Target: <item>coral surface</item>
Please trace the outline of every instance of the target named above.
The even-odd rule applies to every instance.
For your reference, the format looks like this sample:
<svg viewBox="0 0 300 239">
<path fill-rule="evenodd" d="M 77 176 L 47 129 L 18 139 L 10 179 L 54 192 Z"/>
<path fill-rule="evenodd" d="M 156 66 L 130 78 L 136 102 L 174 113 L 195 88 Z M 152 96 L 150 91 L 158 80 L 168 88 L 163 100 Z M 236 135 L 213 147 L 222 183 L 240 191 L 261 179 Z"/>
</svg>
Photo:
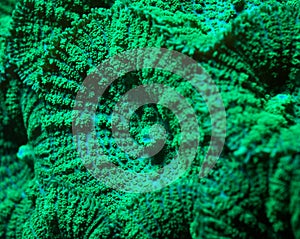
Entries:
<svg viewBox="0 0 300 239">
<path fill-rule="evenodd" d="M 288 1 L 228 0 L 224 1 L 202 0 L 185 1 L 181 0 L 156 1 L 152 0 L 74 0 L 21 0 L 17 2 L 6 0 L 0 8 L 0 187 L 0 238 L 47 238 L 51 239 L 96 238 L 177 238 L 181 239 L 244 238 L 300 238 L 300 113 L 300 36 L 299 1 Z M 121 76 L 110 85 L 99 100 L 94 120 L 95 124 L 96 140 L 109 160 L 122 169 L 139 173 L 145 173 L 161 169 L 171 162 L 182 144 L 193 144 L 190 140 L 181 139 L 180 122 L 172 111 L 161 105 L 148 104 L 133 112 L 130 122 L 129 133 L 138 144 L 146 147 L 160 140 L 159 136 L 152 138 L 147 134 L 154 124 L 163 125 L 167 133 L 165 145 L 160 152 L 147 158 L 131 155 L 118 145 L 118 138 L 124 139 L 123 135 L 112 135 L 112 115 L 117 103 L 125 93 L 137 86 L 156 83 L 174 88 L 187 100 L 196 116 L 200 134 L 197 154 L 192 164 L 182 176 L 171 184 L 156 191 L 137 193 L 115 190 L 93 176 L 84 163 L 75 143 L 71 126 L 81 127 L 88 123 L 88 119 L 81 118 L 74 122 L 76 97 L 84 80 L 104 61 L 123 51 L 146 47 L 159 47 L 178 51 L 194 59 L 205 69 L 219 90 L 226 112 L 226 139 L 220 159 L 204 179 L 198 176 L 210 143 L 212 124 L 208 108 L 200 93 L 179 76 L 161 70 L 145 69 Z M 189 113 L 182 109 L 183 118 L 189 119 Z"/>
</svg>

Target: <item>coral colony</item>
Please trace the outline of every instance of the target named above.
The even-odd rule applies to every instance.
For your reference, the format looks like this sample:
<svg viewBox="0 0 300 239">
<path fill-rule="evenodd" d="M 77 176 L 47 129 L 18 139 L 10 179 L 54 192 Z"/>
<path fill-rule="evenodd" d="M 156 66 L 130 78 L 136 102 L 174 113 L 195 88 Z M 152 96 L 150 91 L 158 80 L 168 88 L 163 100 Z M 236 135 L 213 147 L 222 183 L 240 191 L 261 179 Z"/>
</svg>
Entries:
<svg viewBox="0 0 300 239">
<path fill-rule="evenodd" d="M 278 238 L 300 238 L 300 32 L 300 1 L 216 0 L 115 0 L 2 0 L 0 6 L 0 212 L 0 238 L 78 239 L 83 238 L 157 239 Z M 212 79 L 222 100 L 226 114 L 226 139 L 218 160 L 204 177 L 198 177 L 210 145 L 212 128 L 219 126 L 213 123 L 207 103 L 191 84 L 178 75 L 159 69 L 140 69 L 121 76 L 109 85 L 98 100 L 93 117 L 89 114 L 87 102 L 87 114 L 74 110 L 74 105 L 84 103 L 75 99 L 84 81 L 100 64 L 125 51 L 151 47 L 167 49 L 183 54 L 197 62 Z M 125 172 L 139 174 L 162 172 L 176 157 L 180 159 L 177 167 L 185 165 L 185 157 L 177 157 L 181 145 L 187 146 L 197 141 L 197 150 L 192 162 L 180 177 L 165 186 L 158 173 L 156 184 L 164 187 L 139 193 L 113 188 L 96 177 L 88 168 L 97 165 L 96 161 L 84 161 L 73 134 L 74 127 L 81 129 L 92 122 L 93 140 L 83 140 L 81 146 L 97 145 L 90 153 L 99 148 L 108 161 Z M 178 92 L 191 108 L 199 127 L 189 127 L 190 114 L 183 109 L 172 110 L 161 104 L 150 103 L 133 110 L 130 117 L 117 119 L 120 125 L 128 126 L 129 138 L 140 147 L 149 148 L 162 141 L 161 133 L 165 132 L 164 145 L 155 155 L 138 155 L 126 145 L 122 132 L 113 134 L 114 111 L 120 101 L 129 103 L 134 100 L 123 95 L 139 85 L 161 84 Z M 116 185 L 137 188 L 135 181 L 120 175 L 120 179 L 109 183 Z M 182 137 L 180 117 L 184 119 L 189 133 Z M 176 101 L 171 97 L 165 97 L 176 109 Z M 141 98 L 148 100 L 150 94 L 146 89 Z M 190 136 L 200 133 L 196 141 L 192 141 Z M 189 156 L 188 146 L 182 155 Z M 102 175 L 112 173 L 103 168 Z M 201 91 L 206 92 L 210 90 L 203 85 Z M 155 124 L 162 126 L 153 132 Z M 136 62 L 144 61 L 137 57 Z"/>
</svg>

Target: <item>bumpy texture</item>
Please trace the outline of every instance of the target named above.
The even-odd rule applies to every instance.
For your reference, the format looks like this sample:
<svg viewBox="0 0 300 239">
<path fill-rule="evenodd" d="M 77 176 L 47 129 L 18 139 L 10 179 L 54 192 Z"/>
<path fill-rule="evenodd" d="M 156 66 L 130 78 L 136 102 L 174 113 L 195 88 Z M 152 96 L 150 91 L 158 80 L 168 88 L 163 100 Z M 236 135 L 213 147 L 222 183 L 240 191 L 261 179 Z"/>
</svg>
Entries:
<svg viewBox="0 0 300 239">
<path fill-rule="evenodd" d="M 1 28 L 0 37 L 0 71 L 2 75 L 4 71 L 4 69 L 3 65 L 5 61 L 5 54 L 6 40 L 10 34 L 9 31 L 12 20 L 11 14 L 17 1 L 15 0 L 3 0 L 0 6 L 0 30 Z"/>
<path fill-rule="evenodd" d="M 0 81 L 0 155 L 1 159 L 0 224 L 0 238 L 226 238 L 300 238 L 300 159 L 299 155 L 300 113 L 300 34 L 299 4 L 295 1 L 284 2 L 268 1 L 264 3 L 255 0 L 201 1 L 92 1 L 47 0 L 43 1 L 22 0 L 16 7 L 12 15 L 12 29 L 6 39 L 6 45 Z M 227 136 L 223 152 L 217 164 L 206 178 L 200 179 L 198 173 L 209 144 L 211 125 L 208 110 L 199 93 L 177 76 L 157 70 L 143 70 L 121 77 L 109 87 L 99 102 L 95 123 L 98 141 L 111 161 L 124 169 L 139 172 L 146 172 L 165 166 L 176 153 L 180 142 L 180 131 L 178 123 L 172 112 L 161 106 L 147 105 L 135 112 L 132 117 L 130 133 L 141 145 L 151 144 L 143 132 L 156 122 L 164 125 L 168 133 L 167 144 L 160 153 L 147 159 L 128 157 L 117 145 L 111 133 L 111 116 L 113 108 L 123 94 L 136 85 L 151 83 L 159 83 L 173 87 L 185 97 L 195 110 L 201 131 L 197 157 L 185 175 L 172 184 L 158 191 L 140 194 L 127 193 L 114 190 L 96 180 L 84 166 L 74 144 L 72 132 L 72 120 L 75 98 L 82 82 L 102 61 L 122 51 L 149 46 L 163 47 L 176 50 L 188 55 L 201 64 L 217 85 L 225 105 L 227 117 Z"/>
</svg>

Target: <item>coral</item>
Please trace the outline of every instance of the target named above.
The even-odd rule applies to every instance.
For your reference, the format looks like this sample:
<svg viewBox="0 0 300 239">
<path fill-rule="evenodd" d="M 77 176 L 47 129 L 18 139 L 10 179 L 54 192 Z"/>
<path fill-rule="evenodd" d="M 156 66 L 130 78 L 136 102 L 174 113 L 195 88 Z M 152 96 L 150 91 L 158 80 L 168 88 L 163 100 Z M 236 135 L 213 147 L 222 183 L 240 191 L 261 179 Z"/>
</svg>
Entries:
<svg viewBox="0 0 300 239">
<path fill-rule="evenodd" d="M 299 186 L 299 103 L 299 27 L 299 14 L 292 5 L 268 1 L 261 3 L 257 1 L 114 1 L 44 1 L 22 0 L 14 9 L 12 28 L 7 39 L 5 63 L 0 81 L 0 153 L 1 160 L 0 227 L 0 238 L 259 238 L 296 238 L 300 237 Z M 138 194 L 114 190 L 93 177 L 84 165 L 77 150 L 72 132 L 72 118 L 79 112 L 73 111 L 76 96 L 84 79 L 103 61 L 126 50 L 151 46 L 174 49 L 190 56 L 204 67 L 217 85 L 225 105 L 227 117 L 227 137 L 223 152 L 217 164 L 206 178 L 198 178 L 201 163 L 208 148 L 212 126 L 206 105 L 200 94 L 178 76 L 159 70 L 146 69 L 122 76 L 108 88 L 99 100 L 95 121 L 97 140 L 110 161 L 126 170 L 145 172 L 161 168 L 169 163 L 176 153 L 180 143 L 179 123 L 173 112 L 162 106 L 146 105 L 133 113 L 130 123 L 130 135 L 142 145 L 151 145 L 157 139 L 148 135 L 149 128 L 157 123 L 165 127 L 168 134 L 165 147 L 158 154 L 148 158 L 129 156 L 121 150 L 112 134 L 112 111 L 122 95 L 135 86 L 150 83 L 158 83 L 173 87 L 185 97 L 196 113 L 197 121 L 201 123 L 198 155 L 189 170 L 178 180 L 158 191 Z M 76 126 L 82 127 L 90 121 L 79 114 Z"/>
<path fill-rule="evenodd" d="M 6 40 L 9 35 L 10 23 L 11 25 L 12 19 L 11 14 L 15 5 L 17 1 L 15 0 L 3 0 L 0 7 L 0 27 L 1 31 L 0 36 L 0 73 L 2 74 L 4 73 L 4 69 L 3 65 L 5 61 L 4 59 L 5 57 L 5 48 Z"/>
<path fill-rule="evenodd" d="M 34 177 L 33 170 L 33 157 L 30 153 L 25 156 L 18 159 L 16 153 L 21 145 L 23 145 L 27 143 L 26 133 L 22 119 L 20 102 L 18 96 L 22 90 L 21 90 L 16 78 L 9 78 L 14 76 L 10 76 L 6 75 L 2 75 L 0 99 L 1 100 L 0 111 L 0 167 L 0 177 L 1 181 L 0 186 L 1 190 L 0 191 L 0 237 L 5 238 L 16 237 L 16 231 L 19 225 L 14 223 L 17 221 L 12 220 L 18 213 L 19 209 L 19 205 L 28 200 L 26 196 L 26 191 L 30 181 Z M 26 219 L 26 213 L 21 213 L 20 221 L 22 220 L 21 225 Z"/>
</svg>

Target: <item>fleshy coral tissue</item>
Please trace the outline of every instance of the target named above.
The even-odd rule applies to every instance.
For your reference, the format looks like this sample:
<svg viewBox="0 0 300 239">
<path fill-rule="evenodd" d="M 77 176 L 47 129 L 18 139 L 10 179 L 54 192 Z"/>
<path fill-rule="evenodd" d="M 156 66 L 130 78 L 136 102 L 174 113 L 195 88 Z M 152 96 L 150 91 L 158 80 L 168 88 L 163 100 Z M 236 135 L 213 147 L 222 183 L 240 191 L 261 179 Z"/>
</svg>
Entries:
<svg viewBox="0 0 300 239">
<path fill-rule="evenodd" d="M 44 238 L 55 239 L 94 238 L 155 238 L 201 239 L 224 238 L 300 238 L 300 81 L 300 1 L 258 0 L 235 0 L 217 1 L 209 0 L 173 1 L 135 0 L 3 0 L 0 7 L 0 218 L 0 238 Z M 213 124 L 206 103 L 198 92 L 180 77 L 161 70 L 145 69 L 121 76 L 108 87 L 100 99 L 94 117 L 94 125 L 97 141 L 110 162 L 125 170 L 138 173 L 145 173 L 167 167 L 176 155 L 181 145 L 192 143 L 181 138 L 180 123 L 174 112 L 161 105 L 147 104 L 132 112 L 129 125 L 129 134 L 142 147 L 150 147 L 157 138 L 149 133 L 155 124 L 164 127 L 166 134 L 165 144 L 160 152 L 147 158 L 132 156 L 119 147 L 114 137 L 123 137 L 112 132 L 113 111 L 121 97 L 136 86 L 156 83 L 176 89 L 185 99 L 192 108 L 199 124 L 199 138 L 197 154 L 191 165 L 180 178 L 159 190 L 141 193 L 125 192 L 111 188 L 93 176 L 82 160 L 74 142 L 72 127 L 76 97 L 85 78 L 96 69 L 99 64 L 124 51 L 148 47 L 164 48 L 182 53 L 196 61 L 208 73 L 218 89 L 226 111 L 226 140 L 219 159 L 206 177 L 199 177 L 199 170 L 209 148 Z M 87 121 L 82 120 L 78 125 L 84 125 Z"/>
</svg>

